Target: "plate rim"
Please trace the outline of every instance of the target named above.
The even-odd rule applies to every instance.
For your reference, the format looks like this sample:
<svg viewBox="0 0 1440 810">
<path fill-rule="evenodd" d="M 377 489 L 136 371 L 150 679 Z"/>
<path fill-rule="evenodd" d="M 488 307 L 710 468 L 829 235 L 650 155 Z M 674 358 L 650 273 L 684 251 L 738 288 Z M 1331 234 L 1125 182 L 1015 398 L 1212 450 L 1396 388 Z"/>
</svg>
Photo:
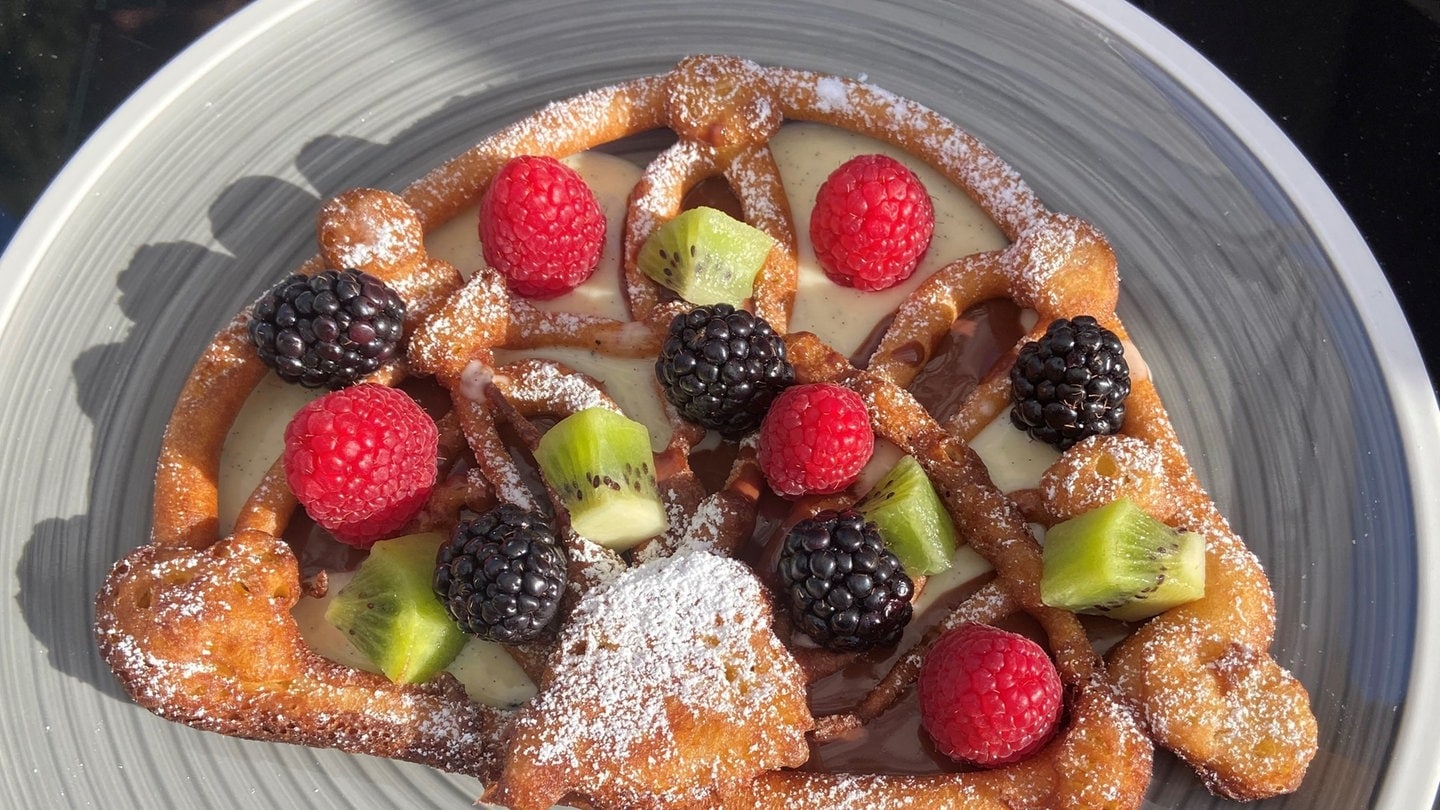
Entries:
<svg viewBox="0 0 1440 810">
<path fill-rule="evenodd" d="M 46 253 L 84 198 L 86 192 L 108 168 L 172 102 L 217 65 L 289 17 L 320 0 L 254 0 L 198 37 L 146 80 L 109 115 L 74 152 L 32 206 L 0 256 L 0 338 L 5 333 L 24 290 Z"/>
<path fill-rule="evenodd" d="M 1124 0 L 1063 0 L 1063 4 L 1152 62 L 1194 98 L 1263 166 L 1306 224 L 1317 245 L 1332 262 L 1370 342 L 1403 440 L 1404 465 L 1414 494 L 1440 490 L 1440 408 L 1417 344 L 1391 287 L 1355 223 L 1306 157 L 1261 108 L 1214 64 L 1164 26 Z M 320 0 L 255 0 L 213 27 L 151 76 L 97 128 L 60 170 L 22 222 L 0 258 L 0 341 L 5 335 L 29 281 L 91 187 L 169 105 L 210 70 L 288 18 Z M 1440 681 L 1440 614 L 1440 549 L 1440 504 L 1412 496 L 1417 560 L 1416 606 L 1411 665 L 1394 748 L 1378 785 L 1378 808 L 1412 807 L 1415 797 L 1432 799 L 1440 787 L 1440 753 L 1427 749 L 1426 719 L 1440 715 L 1440 693 L 1415 686 Z"/>
<path fill-rule="evenodd" d="M 1412 493 L 1440 492 L 1440 405 L 1413 334 L 1391 286 L 1352 218 L 1309 160 L 1269 116 L 1243 90 L 1198 51 L 1155 20 L 1122 0 L 1063 0 L 1068 5 L 1112 31 L 1188 90 L 1266 169 L 1305 222 L 1317 244 L 1331 260 L 1370 341 L 1403 439 L 1404 459 Z M 1440 754 L 1427 745 L 1434 732 L 1427 724 L 1440 714 L 1440 693 L 1416 686 L 1440 682 L 1440 646 L 1433 637 L 1440 629 L 1440 578 L 1440 503 L 1412 496 L 1417 560 L 1416 607 L 1411 666 L 1396 741 L 1379 786 L 1376 808 L 1412 808 L 1415 797 L 1435 800 L 1440 789 Z"/>
</svg>

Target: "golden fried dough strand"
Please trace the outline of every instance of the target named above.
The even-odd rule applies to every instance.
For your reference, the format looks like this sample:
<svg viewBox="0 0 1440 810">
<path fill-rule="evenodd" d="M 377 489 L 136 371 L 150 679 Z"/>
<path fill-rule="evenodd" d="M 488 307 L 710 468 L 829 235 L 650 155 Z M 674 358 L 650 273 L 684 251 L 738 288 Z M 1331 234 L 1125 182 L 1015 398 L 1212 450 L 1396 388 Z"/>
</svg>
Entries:
<svg viewBox="0 0 1440 810">
<path fill-rule="evenodd" d="M 636 566 L 583 598 L 559 638 L 550 678 L 533 701 L 517 713 L 503 770 L 484 798 L 520 810 L 543 810 L 573 792 L 599 807 L 651 808 L 692 806 L 770 769 L 797 766 L 809 756 L 804 735 L 814 725 L 807 706 L 804 683 L 792 658 L 770 629 L 768 600 L 753 573 L 742 563 L 694 547 Z"/>
<path fill-rule="evenodd" d="M 1273 640 L 1275 621 L 1274 596 L 1262 567 L 1205 493 L 1187 462 L 1151 381 L 1135 384 L 1128 405 L 1126 434 L 1133 424 L 1161 453 L 1168 486 L 1174 496 L 1168 521 L 1206 536 L 1206 594 L 1199 600 L 1173 608 L 1139 628 L 1110 653 L 1112 675 L 1126 700 L 1133 704 L 1157 741 L 1189 763 L 1213 791 L 1235 799 L 1253 799 L 1296 790 L 1318 747 L 1318 729 L 1306 689 L 1267 652 Z"/>
<path fill-rule="evenodd" d="M 1071 691 L 1069 720 L 1058 736 L 1036 754 L 1018 763 L 991 770 L 917 776 L 841 774 L 804 771 L 772 771 L 722 798 L 718 806 L 725 808 L 862 807 L 883 810 L 920 807 L 942 807 L 963 810 L 1124 810 L 1140 806 L 1150 779 L 1152 753 L 1150 741 L 1138 730 L 1130 713 L 1116 701 L 1107 683 L 1089 680 Z"/>
<path fill-rule="evenodd" d="M 1305 689 L 1264 653 L 1273 639 L 1274 609 L 1271 587 L 1255 557 L 1231 531 L 1191 470 L 1142 360 L 1131 357 L 1135 370 L 1123 436 L 1087 440 L 1066 452 L 1044 477 L 1041 502 L 1030 506 L 1060 521 L 1121 496 L 1131 497 L 1162 521 L 1207 534 L 1207 596 L 1166 613 L 1121 643 L 1113 655 L 1112 672 L 1128 702 L 1140 712 L 1159 742 L 1183 756 L 1216 792 L 1236 798 L 1254 798 L 1294 790 L 1315 751 L 1317 734 Z M 1018 230 L 1009 249 L 960 259 L 926 281 L 900 308 L 870 363 L 872 373 L 904 386 L 924 364 L 957 314 L 1003 289 L 1018 304 L 1040 315 L 1028 338 L 1036 339 L 1052 319 L 1090 313 L 1127 342 L 1127 333 L 1114 314 L 1118 285 L 1114 255 L 1092 226 L 1058 215 L 1043 215 L 1032 226 Z M 967 441 L 1008 406 L 1008 367 L 1013 355 L 978 387 L 948 427 Z M 1188 725 L 1185 720 L 1198 712 L 1241 724 L 1246 717 L 1281 719 L 1257 724 L 1246 745 L 1234 731 L 1219 745 L 1206 724 Z M 1166 665 L 1171 646 L 1175 657 L 1208 662 L 1234 648 L 1227 679 L 1219 679 L 1213 668 L 1193 666 L 1183 674 Z M 1211 654 L 1195 658 L 1199 647 L 1207 647 Z"/>
<path fill-rule="evenodd" d="M 905 390 L 856 368 L 810 333 L 792 333 L 785 339 L 800 382 L 819 381 L 842 384 L 854 389 L 865 402 L 877 434 L 893 442 L 916 458 L 929 476 L 956 525 L 958 534 L 997 568 L 1000 586 L 1044 626 L 1063 679 L 1072 684 L 1090 679 L 1100 667 L 1099 660 L 1073 613 L 1044 606 L 1039 597 L 1041 563 L 1039 547 L 1018 509 L 995 488 L 978 456 L 966 445 L 943 430 Z"/>
<path fill-rule="evenodd" d="M 320 254 L 297 272 L 354 266 L 383 278 L 407 300 L 407 354 L 376 380 L 391 385 L 409 373 L 432 375 L 450 392 L 454 414 L 442 420 L 446 477 L 422 526 L 504 499 L 534 509 L 536 500 L 494 421 L 498 412 L 532 444 L 538 432 L 528 418 L 614 404 L 598 384 L 557 364 L 532 360 L 495 368 L 494 350 L 563 345 L 631 359 L 656 355 L 671 317 L 687 309 L 639 273 L 634 260 L 646 236 L 681 209 L 686 191 L 702 180 L 721 176 L 738 197 L 745 219 L 777 239 L 755 285 L 751 308 L 786 333 L 797 285 L 797 247 L 789 200 L 768 144 L 784 118 L 819 121 L 866 134 L 906 150 L 960 186 L 1012 240 L 1007 248 L 955 260 L 923 283 L 896 312 L 865 372 L 809 335 L 786 336 L 801 379 L 837 381 L 862 393 L 878 433 L 919 458 L 965 537 L 997 567 L 997 577 L 906 652 L 854 710 L 823 719 L 820 737 L 877 717 L 910 685 L 927 648 L 945 628 L 1024 609 L 1041 622 L 1067 686 L 1068 720 L 1055 740 L 1031 760 L 991 771 L 918 777 L 821 774 L 778 770 L 803 763 L 809 718 L 803 684 L 843 659 L 780 647 L 764 597 L 718 619 L 714 642 L 758 655 L 756 668 L 725 672 L 726 680 L 777 695 L 765 722 L 700 701 L 644 671 L 622 680 L 638 689 L 634 711 L 665 710 L 678 733 L 637 743 L 642 763 L 607 748 L 622 716 L 584 675 L 613 641 L 642 652 L 711 640 L 676 631 L 640 643 L 626 635 L 644 623 L 606 624 L 582 606 L 618 598 L 610 588 L 627 576 L 625 559 L 561 527 L 572 569 L 561 645 L 545 641 L 511 651 L 542 686 L 513 732 L 507 714 L 473 705 L 447 674 L 422 687 L 402 687 L 324 660 L 306 648 L 288 611 L 301 591 L 294 555 L 278 537 L 295 505 L 277 462 L 244 508 L 234 536 L 217 538 L 218 459 L 228 427 L 265 371 L 248 345 L 244 313 L 223 329 L 197 362 L 168 424 L 157 469 L 153 538 L 114 567 L 97 601 L 97 635 L 104 657 L 139 704 L 204 729 L 410 759 L 494 781 L 492 795 L 528 808 L 568 797 L 596 807 L 809 805 L 1124 808 L 1140 803 L 1152 767 L 1149 734 L 1187 760 L 1216 793 L 1246 799 L 1294 789 L 1314 753 L 1316 733 L 1305 690 L 1266 653 L 1274 634 L 1274 600 L 1262 569 L 1199 486 L 1139 357 L 1134 358 L 1129 418 L 1122 436 L 1088 440 L 1065 452 L 1036 489 L 1006 498 L 965 443 L 1006 408 L 1008 354 L 944 428 L 903 391 L 961 311 L 988 298 L 1007 297 L 1038 315 L 1032 338 L 1055 318 L 1091 313 L 1120 335 L 1116 259 L 1101 233 L 1080 219 L 1048 211 L 1012 167 L 954 124 L 923 106 L 862 82 L 720 56 L 696 56 L 664 75 L 636 79 L 549 105 L 443 164 L 396 195 L 368 188 L 347 192 L 326 203 L 316 220 Z M 468 279 L 424 250 L 423 235 L 477 201 L 498 167 L 519 153 L 562 156 L 662 126 L 679 136 L 644 172 L 630 199 L 621 252 L 630 321 L 541 309 L 511 295 L 497 271 L 482 267 Z M 1101 662 L 1074 616 L 1039 603 L 1040 554 L 1025 520 L 1058 521 L 1123 494 L 1168 523 L 1206 534 L 1210 580 L 1205 597 L 1146 623 Z M 630 553 L 635 571 L 721 559 L 752 533 L 762 484 L 753 441 L 742 444 L 725 487 L 705 494 L 687 460 L 701 435 L 667 408 L 675 435 L 656 459 L 673 529 Z M 578 717 L 590 725 L 553 737 Z"/>
<path fill-rule="evenodd" d="M 118 564 L 97 599 L 97 639 L 102 655 L 138 704 L 164 716 L 199 728 L 237 736 L 339 748 L 348 751 L 413 760 L 443 769 L 487 778 L 498 763 L 494 757 L 503 730 L 504 714 L 470 701 L 459 684 L 447 676 L 421 686 L 406 686 L 325 660 L 307 648 L 289 611 L 302 594 L 294 557 L 285 542 L 259 532 L 244 531 L 200 549 L 151 545 L 139 547 Z"/>
<path fill-rule="evenodd" d="M 662 126 L 664 76 L 653 76 L 591 91 L 567 100 L 555 102 L 494 134 L 410 184 L 402 195 L 415 210 L 426 232 L 450 220 L 478 199 L 495 173 L 509 158 L 524 154 L 563 157 L 632 135 Z"/>
</svg>

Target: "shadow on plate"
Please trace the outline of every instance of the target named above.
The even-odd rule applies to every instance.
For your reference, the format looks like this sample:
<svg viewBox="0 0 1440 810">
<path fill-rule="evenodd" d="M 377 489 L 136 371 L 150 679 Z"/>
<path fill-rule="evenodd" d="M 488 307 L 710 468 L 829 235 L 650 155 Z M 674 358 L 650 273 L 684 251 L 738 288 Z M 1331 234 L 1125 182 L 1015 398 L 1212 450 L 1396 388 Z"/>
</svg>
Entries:
<svg viewBox="0 0 1440 810">
<path fill-rule="evenodd" d="M 154 466 L 170 409 L 190 368 L 220 325 L 313 252 L 313 219 L 323 199 L 355 186 L 387 187 L 388 169 L 414 155 L 416 138 L 423 140 L 448 120 L 453 128 L 457 109 L 474 105 L 476 96 L 454 98 L 439 111 L 416 121 L 387 145 L 347 136 L 323 135 L 306 144 L 295 157 L 295 167 L 320 194 L 271 176 L 244 176 L 219 192 L 207 210 L 212 235 L 222 250 L 190 242 L 165 242 L 140 246 L 117 277 L 118 307 L 130 324 L 122 340 L 89 348 L 71 363 L 78 405 L 92 424 L 89 512 L 72 517 L 47 519 L 35 525 L 16 565 L 17 604 L 33 636 L 44 646 L 50 666 L 118 699 L 129 701 L 99 656 L 93 637 L 93 601 L 110 567 L 149 534 Z"/>
</svg>

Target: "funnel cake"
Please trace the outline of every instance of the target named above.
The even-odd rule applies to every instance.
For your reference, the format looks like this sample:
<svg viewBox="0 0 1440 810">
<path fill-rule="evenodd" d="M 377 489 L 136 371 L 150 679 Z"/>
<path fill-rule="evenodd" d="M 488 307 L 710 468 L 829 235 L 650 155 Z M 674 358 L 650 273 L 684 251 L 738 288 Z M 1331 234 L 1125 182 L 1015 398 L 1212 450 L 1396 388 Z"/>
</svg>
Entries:
<svg viewBox="0 0 1440 810">
<path fill-rule="evenodd" d="M 440 485 L 411 528 L 446 531 L 463 516 L 504 502 L 542 509 L 555 495 L 526 484 L 525 457 L 551 421 L 590 407 L 621 408 L 597 379 L 550 359 L 501 359 L 501 352 L 560 346 L 629 359 L 655 358 L 672 317 L 689 309 L 636 267 L 640 247 L 702 181 L 722 177 L 749 222 L 776 240 L 746 306 L 783 334 L 799 381 L 837 383 L 861 394 L 876 434 L 920 461 L 965 541 L 994 566 L 995 575 L 926 630 L 853 705 L 813 717 L 806 687 L 854 659 L 801 642 L 739 552 L 755 533 L 766 486 L 752 440 L 741 441 L 722 484 L 707 486 L 691 464 L 706 432 L 666 409 L 668 436 L 654 463 L 671 528 L 622 555 L 578 535 L 554 506 L 570 574 L 557 635 L 510 649 L 538 684 L 539 694 L 514 711 L 473 702 L 449 673 L 411 687 L 333 662 L 310 649 L 290 612 L 304 593 L 324 591 L 324 576 L 303 578 L 293 547 L 282 538 L 296 505 L 278 461 L 245 504 L 231 534 L 219 536 L 218 462 L 228 429 L 266 371 L 246 339 L 246 312 L 219 333 L 186 382 L 167 428 L 157 470 L 152 537 L 113 567 L 97 599 L 96 636 L 104 659 L 136 702 L 161 716 L 220 733 L 411 760 L 482 780 L 489 800 L 529 809 L 567 800 L 595 807 L 900 806 L 1138 808 L 1150 781 L 1153 744 L 1175 752 L 1217 795 L 1250 800 L 1295 790 L 1316 750 L 1316 726 L 1304 688 L 1268 654 L 1276 620 L 1272 591 L 1259 563 L 1218 512 L 1188 464 L 1150 376 L 1138 361 L 1123 431 L 1081 440 L 1050 465 L 1037 486 L 1002 493 L 970 443 L 1009 405 L 1009 370 L 1019 346 L 1009 347 L 955 412 L 937 420 L 907 389 L 961 314 L 979 303 L 1003 298 L 1037 314 L 1031 340 L 1053 319 L 1089 314 L 1128 342 L 1115 310 L 1119 284 L 1115 258 L 1103 235 L 1083 220 L 1049 211 L 1010 166 L 950 121 L 913 102 L 855 80 L 707 55 L 685 59 L 674 70 L 561 100 L 496 133 L 396 194 L 360 188 L 329 201 L 318 217 L 320 254 L 298 272 L 354 267 L 387 281 L 408 303 L 405 356 L 376 373 L 373 382 L 431 379 L 449 396 L 440 424 Z M 998 226 L 1009 246 L 958 258 L 925 279 L 897 307 L 872 353 L 853 357 L 791 326 L 800 275 L 794 209 L 769 144 L 785 121 L 814 121 L 865 135 L 908 152 L 963 190 Z M 426 250 L 424 237 L 476 203 L 499 168 L 515 155 L 567 156 L 650 130 L 669 130 L 676 138 L 645 167 L 630 196 L 620 245 L 625 320 L 537 304 L 511 294 L 498 272 L 482 267 L 467 277 Z M 843 737 L 897 707 L 941 632 L 967 622 L 996 622 L 1028 614 L 1059 670 L 1066 696 L 1063 726 L 1039 753 L 1007 767 L 928 774 L 838 773 L 804 767 L 812 746 Z M 1041 551 L 1029 524 L 1052 525 L 1123 496 L 1166 523 L 1205 535 L 1208 574 L 1205 595 L 1134 628 L 1102 658 L 1077 616 L 1040 600 Z"/>
</svg>

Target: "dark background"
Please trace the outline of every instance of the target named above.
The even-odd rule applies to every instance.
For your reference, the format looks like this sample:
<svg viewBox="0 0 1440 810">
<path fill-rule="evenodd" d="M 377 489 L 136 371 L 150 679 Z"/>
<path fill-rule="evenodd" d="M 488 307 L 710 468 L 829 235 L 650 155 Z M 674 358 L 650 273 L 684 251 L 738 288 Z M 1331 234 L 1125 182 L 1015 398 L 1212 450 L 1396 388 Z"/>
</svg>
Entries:
<svg viewBox="0 0 1440 810">
<path fill-rule="evenodd" d="M 1440 371 L 1440 321 L 1432 315 L 1440 304 L 1440 76 L 1440 0 L 1130 0 L 1196 47 L 1257 101 L 1313 163 L 1341 200 L 1372 248 L 1398 296 L 1433 374 Z M 246 3 L 242 0 L 212 0 L 129 2 L 122 0 L 0 0 L 0 247 L 66 159 L 127 95 L 190 41 Z"/>
</svg>

